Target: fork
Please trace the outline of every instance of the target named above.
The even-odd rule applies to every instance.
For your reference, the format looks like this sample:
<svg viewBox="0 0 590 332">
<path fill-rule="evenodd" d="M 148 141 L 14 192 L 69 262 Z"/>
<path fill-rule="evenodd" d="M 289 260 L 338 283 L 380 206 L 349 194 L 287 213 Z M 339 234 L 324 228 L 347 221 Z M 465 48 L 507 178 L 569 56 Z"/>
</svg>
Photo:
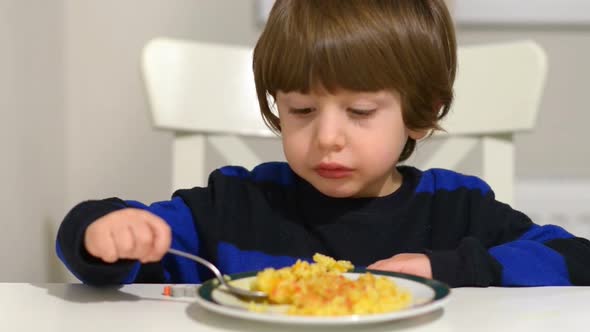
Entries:
<svg viewBox="0 0 590 332">
<path fill-rule="evenodd" d="M 203 258 L 186 252 L 171 248 L 168 249 L 168 253 L 186 258 L 194 261 L 205 266 L 213 272 L 222 285 L 224 285 L 230 293 L 231 293 L 242 298 L 246 298 L 256 300 L 266 299 L 268 296 L 266 293 L 258 291 L 251 291 L 233 286 L 227 282 L 219 270 L 215 265 Z"/>
</svg>

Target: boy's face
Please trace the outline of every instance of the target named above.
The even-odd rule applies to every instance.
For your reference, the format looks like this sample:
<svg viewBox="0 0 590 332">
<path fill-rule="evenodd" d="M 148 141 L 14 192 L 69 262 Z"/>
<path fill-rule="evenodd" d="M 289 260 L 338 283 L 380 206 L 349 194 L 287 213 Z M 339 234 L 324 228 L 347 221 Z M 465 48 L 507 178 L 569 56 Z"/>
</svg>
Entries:
<svg viewBox="0 0 590 332">
<path fill-rule="evenodd" d="M 394 167 L 409 136 L 416 139 L 421 138 L 425 133 L 412 131 L 406 128 L 402 118 L 401 101 L 397 93 L 383 90 L 378 92 L 356 92 L 339 89 L 334 95 L 323 91 L 316 91 L 306 94 L 295 92 L 284 93 L 279 91 L 276 97 L 281 127 L 283 147 L 287 160 L 294 171 L 324 194 L 333 197 L 372 197 L 388 195 L 397 189 L 401 183 L 401 176 Z"/>
</svg>

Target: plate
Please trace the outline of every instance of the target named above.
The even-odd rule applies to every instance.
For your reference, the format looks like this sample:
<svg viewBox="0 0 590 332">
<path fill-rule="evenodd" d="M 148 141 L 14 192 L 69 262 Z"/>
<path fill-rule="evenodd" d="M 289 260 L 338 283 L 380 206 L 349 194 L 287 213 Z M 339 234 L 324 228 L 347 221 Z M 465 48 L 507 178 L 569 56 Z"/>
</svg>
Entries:
<svg viewBox="0 0 590 332">
<path fill-rule="evenodd" d="M 441 282 L 410 275 L 357 268 L 352 271 L 344 274 L 347 278 L 355 279 L 366 272 L 386 277 L 396 282 L 398 286 L 411 292 L 414 301 L 409 307 L 401 310 L 384 313 L 365 315 L 354 315 L 321 317 L 313 316 L 297 316 L 284 314 L 287 305 L 269 305 L 269 310 L 264 312 L 254 312 L 247 309 L 248 302 L 243 301 L 224 290 L 224 286 L 220 286 L 213 279 L 202 284 L 198 291 L 196 302 L 206 309 L 220 314 L 249 320 L 288 324 L 337 325 L 364 324 L 397 320 L 416 316 L 431 312 L 445 305 L 449 298 L 450 290 L 448 286 Z M 255 279 L 257 272 L 251 272 L 231 275 L 232 285 L 248 289 L 251 282 Z"/>
</svg>

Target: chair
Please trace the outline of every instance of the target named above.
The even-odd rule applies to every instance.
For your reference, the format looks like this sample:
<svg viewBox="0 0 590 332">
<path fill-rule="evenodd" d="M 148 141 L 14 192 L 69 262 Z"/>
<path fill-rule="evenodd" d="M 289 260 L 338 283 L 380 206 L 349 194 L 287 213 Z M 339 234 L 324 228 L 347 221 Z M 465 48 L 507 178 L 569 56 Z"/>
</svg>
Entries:
<svg viewBox="0 0 590 332">
<path fill-rule="evenodd" d="M 262 161 L 244 140 L 250 137 L 270 138 L 276 136 L 265 126 L 259 111 L 252 72 L 252 52 L 251 48 L 160 38 L 149 41 L 142 54 L 142 68 L 155 128 L 173 131 L 173 189 L 184 188 L 205 184 L 210 169 L 205 169 L 206 147 L 211 144 L 229 163 L 251 168 Z M 530 130 L 534 127 L 546 74 L 546 58 L 542 49 L 532 41 L 514 42 L 460 47 L 455 91 L 456 99 L 448 118 L 441 124 L 448 132 L 427 139 L 439 142 L 436 151 L 417 161 L 420 168 L 440 167 L 461 171 L 461 161 L 476 149 L 479 154 L 480 164 L 479 170 L 470 170 L 469 173 L 480 176 L 492 186 L 498 199 L 512 204 L 515 160 L 513 138 L 515 133 Z M 418 157 L 424 157 L 419 148 Z"/>
</svg>

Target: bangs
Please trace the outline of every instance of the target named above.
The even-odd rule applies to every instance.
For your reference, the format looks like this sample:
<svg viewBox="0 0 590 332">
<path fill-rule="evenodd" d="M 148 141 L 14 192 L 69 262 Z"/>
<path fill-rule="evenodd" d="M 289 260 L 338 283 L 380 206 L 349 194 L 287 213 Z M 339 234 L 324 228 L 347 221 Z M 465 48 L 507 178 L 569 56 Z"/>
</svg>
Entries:
<svg viewBox="0 0 590 332">
<path fill-rule="evenodd" d="M 320 91 L 335 94 L 341 89 L 359 92 L 373 92 L 381 90 L 395 91 L 400 94 L 404 123 L 411 129 L 437 129 L 439 120 L 447 114 L 453 99 L 453 86 L 456 68 L 456 42 L 452 20 L 443 0 L 276 0 L 264 29 L 254 49 L 253 68 L 257 95 L 263 119 L 273 131 L 280 133 L 281 127 L 274 103 L 278 91 L 288 92 L 295 91 L 305 93 Z M 399 160 L 407 158 L 413 150 L 416 141 L 409 139 Z"/>
<path fill-rule="evenodd" d="M 298 1 L 293 1 L 291 10 L 296 14 L 282 18 L 281 29 L 274 29 L 275 33 L 266 40 L 259 41 L 260 51 L 255 56 L 255 71 L 260 74 L 260 84 L 266 88 L 266 92 L 274 97 L 279 90 L 284 92 L 297 91 L 307 93 L 311 90 L 324 89 L 331 93 L 339 89 L 358 91 L 376 91 L 384 89 L 399 89 L 404 86 L 400 60 L 404 57 L 397 53 L 399 42 L 394 39 L 397 33 L 391 30 L 392 22 L 384 22 L 385 17 L 376 16 L 373 12 L 359 7 L 359 1 L 317 1 L 307 2 L 307 6 L 298 5 Z M 274 17 L 281 17 L 280 6 Z"/>
</svg>

